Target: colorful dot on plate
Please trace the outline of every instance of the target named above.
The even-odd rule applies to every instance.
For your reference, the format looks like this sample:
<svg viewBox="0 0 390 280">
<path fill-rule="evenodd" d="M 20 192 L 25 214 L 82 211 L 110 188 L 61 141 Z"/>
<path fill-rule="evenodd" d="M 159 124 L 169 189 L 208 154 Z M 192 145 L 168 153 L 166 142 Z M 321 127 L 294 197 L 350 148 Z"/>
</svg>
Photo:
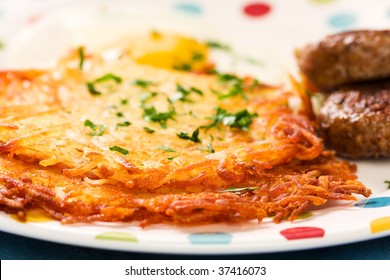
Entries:
<svg viewBox="0 0 390 280">
<path fill-rule="evenodd" d="M 390 206 L 390 197 L 378 197 L 376 198 L 366 199 L 358 202 L 356 203 L 355 204 L 356 207 L 369 208 L 377 208 Z"/>
<path fill-rule="evenodd" d="M 310 2 L 317 4 L 328 4 L 333 3 L 337 0 L 310 0 Z"/>
<path fill-rule="evenodd" d="M 293 227 L 295 228 L 291 228 L 283 230 L 279 233 L 283 236 L 288 240 L 294 240 L 311 238 L 315 238 L 324 237 L 325 234 L 325 230 L 321 228 L 315 227 Z"/>
<path fill-rule="evenodd" d="M 175 9 L 180 12 L 181 12 L 194 15 L 198 15 L 202 14 L 202 7 L 197 4 L 193 3 L 182 2 L 184 3 L 179 3 L 175 5 Z"/>
<path fill-rule="evenodd" d="M 384 217 L 376 219 L 371 221 L 370 224 L 371 233 L 377 233 L 385 231 L 390 230 L 390 216 L 386 216 L 388 217 Z"/>
<path fill-rule="evenodd" d="M 27 18 L 26 24 L 27 23 L 29 25 L 33 25 L 40 21 L 42 17 L 42 15 L 40 14 L 36 14 L 34 15 L 33 15 Z"/>
<path fill-rule="evenodd" d="M 357 22 L 357 17 L 354 15 L 350 13 L 341 13 L 331 16 L 328 21 L 328 22 L 331 27 L 339 29 L 343 29 L 351 27 Z"/>
<path fill-rule="evenodd" d="M 266 15 L 271 12 L 271 7 L 269 4 L 260 2 L 253 2 L 255 3 L 250 3 L 245 6 L 244 6 L 243 10 L 246 15 L 250 17 L 261 17 Z"/>
<path fill-rule="evenodd" d="M 296 220 L 302 219 L 306 219 L 312 217 L 313 215 L 313 213 L 309 211 L 301 213 L 298 215 L 297 214 Z"/>
<path fill-rule="evenodd" d="M 127 233 L 119 232 L 107 232 L 103 233 L 97 234 L 95 238 L 101 240 L 106 240 L 121 241 L 137 243 L 138 241 L 137 237 L 135 235 Z"/>
<path fill-rule="evenodd" d="M 188 235 L 188 237 L 191 244 L 227 244 L 231 243 L 232 235 L 228 233 L 193 233 Z"/>
<path fill-rule="evenodd" d="M 0 51 L 4 49 L 5 48 L 5 44 L 0 38 Z"/>
</svg>

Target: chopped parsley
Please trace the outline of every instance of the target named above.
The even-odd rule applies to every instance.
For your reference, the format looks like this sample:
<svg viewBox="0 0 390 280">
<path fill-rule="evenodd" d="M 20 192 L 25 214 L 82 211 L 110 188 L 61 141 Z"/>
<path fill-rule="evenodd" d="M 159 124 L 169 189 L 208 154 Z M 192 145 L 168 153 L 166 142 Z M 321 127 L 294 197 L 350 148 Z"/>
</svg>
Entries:
<svg viewBox="0 0 390 280">
<path fill-rule="evenodd" d="M 122 81 L 122 79 L 118 76 L 115 75 L 111 73 L 109 73 L 99 78 L 98 78 L 91 82 L 87 82 L 87 88 L 89 92 L 93 95 L 101 95 L 102 93 L 102 92 L 96 89 L 96 84 L 113 80 L 116 84 L 120 84 Z"/>
<path fill-rule="evenodd" d="M 254 118 L 258 116 L 256 113 L 252 114 L 247 111 L 246 109 L 241 111 L 234 114 L 232 113 L 228 113 L 225 109 L 219 108 L 217 108 L 216 113 L 216 114 L 210 117 L 212 121 L 211 123 L 205 126 L 200 127 L 205 128 L 207 132 L 207 130 L 213 127 L 217 127 L 218 128 L 220 124 L 234 128 L 240 129 L 244 131 L 247 131 L 252 122 Z"/>
<path fill-rule="evenodd" d="M 191 137 L 187 132 L 181 132 L 177 133 L 177 136 L 182 139 L 191 141 L 195 143 L 201 143 L 201 140 L 199 138 L 199 128 L 198 128 L 192 133 Z"/>
<path fill-rule="evenodd" d="M 143 116 L 146 121 L 159 123 L 162 128 L 167 128 L 167 121 L 170 119 L 174 120 L 175 112 L 173 109 L 168 110 L 170 111 L 164 112 L 157 112 L 156 108 L 153 106 L 151 107 L 144 107 L 143 109 L 144 111 Z"/>
<path fill-rule="evenodd" d="M 209 152 L 211 153 L 215 153 L 215 151 L 213 147 L 211 142 L 209 142 L 206 146 Z"/>
<path fill-rule="evenodd" d="M 194 93 L 202 96 L 203 94 L 203 92 L 199 89 L 195 87 L 184 88 L 182 85 L 178 84 L 176 86 L 176 94 L 169 98 L 170 101 L 173 102 L 177 101 L 186 102 L 192 103 L 193 101 L 187 97 L 192 93 Z"/>
<path fill-rule="evenodd" d="M 121 84 L 122 80 L 119 76 L 117 76 L 111 73 L 109 73 L 101 77 L 94 80 L 94 83 L 97 83 L 104 82 L 112 80 L 119 84 L 120 82 Z"/>
<path fill-rule="evenodd" d="M 212 145 L 213 140 L 214 142 L 214 138 L 211 134 L 210 136 L 210 141 L 206 146 L 209 152 L 211 153 L 215 153 L 215 151 Z"/>
<path fill-rule="evenodd" d="M 218 99 L 221 100 L 232 97 L 241 95 L 245 100 L 248 100 L 248 98 L 244 92 L 244 91 L 241 85 L 240 84 L 236 84 L 232 86 L 231 86 L 228 91 L 227 93 L 217 93 L 218 95 Z"/>
<path fill-rule="evenodd" d="M 253 191 L 259 188 L 257 187 L 245 187 L 241 188 L 229 188 L 225 190 L 224 190 L 220 192 L 225 192 L 240 193 L 244 191 Z"/>
<path fill-rule="evenodd" d="M 84 47 L 80 47 L 78 48 L 79 62 L 79 69 L 82 70 L 83 68 L 85 56 L 84 51 Z"/>
<path fill-rule="evenodd" d="M 146 103 L 152 98 L 158 95 L 156 92 L 145 92 L 147 93 L 142 93 L 140 97 L 141 101 L 141 108 L 145 108 Z"/>
<path fill-rule="evenodd" d="M 245 99 L 248 100 L 248 98 L 245 93 L 244 90 L 244 83 L 243 79 L 242 79 L 237 76 L 230 74 L 224 74 L 218 73 L 217 75 L 217 79 L 219 83 L 229 86 L 228 90 L 226 93 L 214 92 L 218 95 L 218 99 L 221 100 L 232 97 L 240 95 Z"/>
<path fill-rule="evenodd" d="M 208 47 L 215 49 L 217 49 L 225 51 L 232 51 L 232 49 L 229 45 L 216 41 L 207 41 L 205 42 Z"/>
<path fill-rule="evenodd" d="M 116 128 L 121 127 L 126 127 L 131 125 L 132 124 L 128 121 L 123 121 L 125 122 L 121 122 L 116 124 Z"/>
<path fill-rule="evenodd" d="M 129 153 L 129 151 L 128 150 L 118 146 L 113 146 L 108 149 L 111 151 L 115 151 L 120 153 L 124 155 L 128 155 Z"/>
<path fill-rule="evenodd" d="M 192 58 L 193 61 L 198 61 L 203 59 L 204 57 L 205 56 L 201 53 L 193 53 Z"/>
<path fill-rule="evenodd" d="M 215 153 L 215 151 L 212 145 L 212 143 L 214 139 L 214 138 L 211 134 L 210 137 L 211 141 L 210 142 L 206 144 L 206 147 L 202 146 L 198 147 L 200 150 L 204 151 L 208 151 L 210 153 Z"/>
<path fill-rule="evenodd" d="M 156 131 L 147 127 L 143 127 L 144 131 L 148 132 L 146 133 L 151 133 L 151 134 L 155 132 Z"/>
<path fill-rule="evenodd" d="M 222 73 L 217 73 L 217 80 L 222 84 L 231 83 L 238 84 L 236 83 L 241 83 L 243 82 L 242 79 L 237 76 L 232 74 Z"/>
<path fill-rule="evenodd" d="M 117 112 L 116 115 L 118 118 L 124 117 L 124 114 L 121 112 Z"/>
<path fill-rule="evenodd" d="M 192 66 L 190 64 L 186 63 L 182 63 L 182 64 L 175 65 L 172 67 L 176 70 L 185 71 L 190 71 L 192 70 Z"/>
<path fill-rule="evenodd" d="M 181 155 L 179 154 L 172 157 L 169 157 L 166 159 L 171 160 L 172 160 L 177 157 Z"/>
<path fill-rule="evenodd" d="M 387 186 L 389 190 L 390 188 L 390 180 L 386 180 L 383 182 L 389 186 Z"/>
<path fill-rule="evenodd" d="M 95 124 L 91 121 L 87 119 L 84 123 L 85 128 L 86 127 L 88 127 L 93 131 L 88 134 L 91 136 L 102 136 L 105 132 L 107 128 L 107 126 L 103 124 Z"/>
<path fill-rule="evenodd" d="M 146 88 L 152 85 L 156 85 L 156 83 L 148 80 L 136 79 L 132 81 L 132 84 L 143 88 Z"/>
<path fill-rule="evenodd" d="M 228 98 L 241 95 L 244 99 L 248 100 L 248 98 L 245 93 L 245 90 L 252 90 L 257 86 L 260 84 L 258 80 L 257 79 L 249 80 L 249 82 L 252 80 L 252 83 L 250 83 L 246 80 L 235 75 L 229 74 L 216 73 L 217 75 L 217 81 L 221 84 L 229 87 L 226 93 L 223 93 L 212 90 L 214 93 L 218 95 L 218 99 L 222 100 Z"/>
<path fill-rule="evenodd" d="M 157 148 L 165 151 L 172 152 L 177 152 L 175 150 L 169 147 L 162 145 L 158 146 L 155 147 Z"/>
<path fill-rule="evenodd" d="M 121 105 L 127 105 L 128 103 L 128 99 L 121 99 L 120 102 Z"/>
</svg>

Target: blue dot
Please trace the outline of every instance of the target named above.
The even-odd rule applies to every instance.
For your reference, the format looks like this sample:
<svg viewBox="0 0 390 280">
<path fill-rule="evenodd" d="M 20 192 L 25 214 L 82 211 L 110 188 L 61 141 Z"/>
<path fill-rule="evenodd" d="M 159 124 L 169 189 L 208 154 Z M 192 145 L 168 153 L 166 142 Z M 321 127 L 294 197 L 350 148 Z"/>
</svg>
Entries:
<svg viewBox="0 0 390 280">
<path fill-rule="evenodd" d="M 188 237 L 191 244 L 228 244 L 231 242 L 232 236 L 231 234 L 225 233 L 193 233 L 188 235 Z"/>
<path fill-rule="evenodd" d="M 175 9 L 181 12 L 188 14 L 194 15 L 198 15 L 202 14 L 202 7 L 196 4 L 192 3 L 186 3 L 182 2 L 184 3 L 179 3 L 175 5 Z"/>
<path fill-rule="evenodd" d="M 390 206 L 390 197 L 379 197 L 377 198 L 367 199 L 356 203 L 355 206 L 365 208 L 378 208 L 383 207 Z"/>
<path fill-rule="evenodd" d="M 354 25 L 357 21 L 357 20 L 356 16 L 350 13 L 343 13 L 335 15 L 334 15 L 330 17 L 328 21 L 329 25 L 333 27 L 338 29 L 342 29 L 350 27 Z"/>
</svg>

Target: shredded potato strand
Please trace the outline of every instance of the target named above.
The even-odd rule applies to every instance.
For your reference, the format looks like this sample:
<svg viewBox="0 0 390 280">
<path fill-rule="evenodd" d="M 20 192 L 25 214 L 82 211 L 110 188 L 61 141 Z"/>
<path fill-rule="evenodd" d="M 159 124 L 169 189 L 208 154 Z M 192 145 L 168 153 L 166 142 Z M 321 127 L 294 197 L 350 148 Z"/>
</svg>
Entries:
<svg viewBox="0 0 390 280">
<path fill-rule="evenodd" d="M 23 220 L 28 209 L 38 208 L 64 223 L 103 221 L 139 221 L 142 226 L 164 222 L 187 224 L 226 222 L 240 222 L 255 219 L 259 221 L 271 216 L 277 224 L 287 218 L 293 220 L 308 207 L 322 205 L 330 200 L 355 200 L 354 194 L 369 196 L 371 192 L 355 179 L 355 167 L 346 162 L 337 161 L 330 152 L 323 150 L 321 138 L 316 137 L 308 116 L 292 113 L 287 100 L 295 94 L 283 89 L 262 85 L 244 88 L 244 94 L 221 99 L 217 93 L 230 90 L 216 75 L 193 74 L 160 69 L 138 64 L 125 55 L 109 63 L 96 55 L 89 54 L 84 58 L 89 70 L 78 70 L 77 56 L 73 54 L 62 60 L 55 71 L 0 72 L 0 209 L 10 213 L 15 213 Z M 239 112 L 247 115 L 241 124 L 230 123 Z M 163 120 L 147 115 L 154 111 L 155 116 L 169 116 Z M 86 85 L 94 81 L 94 92 Z M 101 82 L 101 77 L 109 77 L 108 81 Z M 139 79 L 152 80 L 145 84 Z M 217 117 L 217 111 L 226 115 Z"/>
</svg>

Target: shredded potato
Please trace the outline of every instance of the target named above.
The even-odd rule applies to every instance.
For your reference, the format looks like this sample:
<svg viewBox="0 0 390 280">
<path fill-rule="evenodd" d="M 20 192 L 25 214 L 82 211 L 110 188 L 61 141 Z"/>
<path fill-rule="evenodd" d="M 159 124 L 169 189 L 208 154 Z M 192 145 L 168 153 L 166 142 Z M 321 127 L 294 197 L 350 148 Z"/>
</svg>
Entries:
<svg viewBox="0 0 390 280">
<path fill-rule="evenodd" d="M 138 63 L 131 54 L 124 54 L 114 61 L 105 61 L 100 55 L 86 53 L 80 58 L 80 51 L 75 50 L 62 60 L 56 69 L 48 71 L 9 71 L 0 73 L 0 209 L 10 213 L 17 213 L 22 220 L 27 209 L 40 209 L 64 223 L 103 221 L 139 221 L 143 225 L 165 222 L 184 224 L 245 221 L 273 216 L 276 223 L 287 217 L 291 220 L 311 205 L 319 206 L 330 200 L 355 200 L 353 194 L 370 195 L 370 191 L 356 180 L 354 165 L 334 159 L 332 152 L 323 150 L 322 141 L 315 135 L 309 118 L 302 114 L 294 114 L 287 101 L 294 93 L 259 83 L 251 77 L 242 78 L 231 75 L 207 75 L 160 69 Z"/>
</svg>

